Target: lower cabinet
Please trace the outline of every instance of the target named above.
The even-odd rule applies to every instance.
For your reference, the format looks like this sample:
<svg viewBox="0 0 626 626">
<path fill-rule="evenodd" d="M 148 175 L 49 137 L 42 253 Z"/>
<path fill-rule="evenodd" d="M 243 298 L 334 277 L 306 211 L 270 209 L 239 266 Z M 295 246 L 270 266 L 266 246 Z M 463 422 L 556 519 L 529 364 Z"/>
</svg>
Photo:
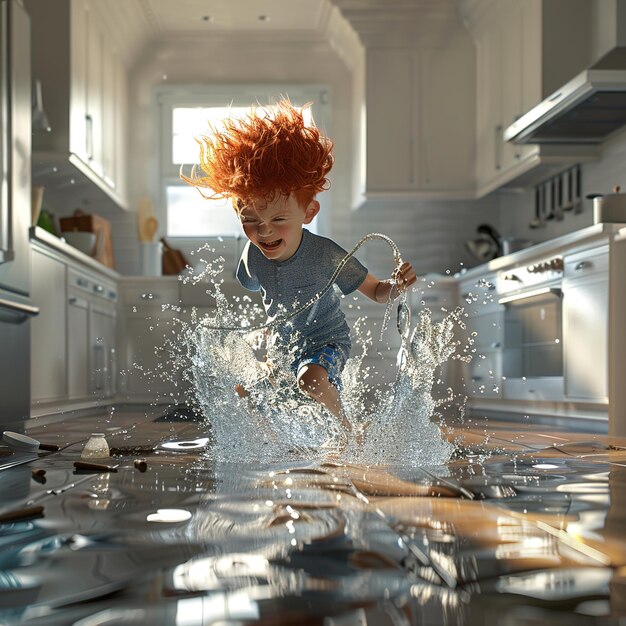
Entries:
<svg viewBox="0 0 626 626">
<path fill-rule="evenodd" d="M 119 282 L 122 305 L 121 335 L 124 339 L 120 345 L 119 366 L 120 370 L 119 385 L 120 392 L 128 401 L 159 403 L 169 403 L 181 400 L 181 376 L 173 367 L 167 347 L 167 341 L 173 337 L 176 326 L 175 319 L 182 317 L 179 308 L 179 283 L 177 277 L 128 277 Z"/>
<path fill-rule="evenodd" d="M 116 390 L 116 373 L 117 365 L 116 352 L 117 290 L 115 283 L 69 265 L 67 271 L 68 294 L 67 301 L 67 350 L 68 396 L 70 400 L 91 399 L 98 400 L 114 397 Z"/>
<path fill-rule="evenodd" d="M 564 262 L 563 303 L 564 371 L 565 394 L 568 399 L 589 402 L 608 402 L 608 321 L 609 299 L 609 246 L 596 248 L 565 256 Z"/>
<path fill-rule="evenodd" d="M 31 403 L 60 401 L 65 400 L 67 393 L 66 346 L 67 331 L 66 324 L 66 266 L 62 261 L 45 251 L 32 248 L 31 294 L 33 303 L 40 308 L 40 314 L 32 319 L 31 327 Z"/>
<path fill-rule="evenodd" d="M 504 307 L 498 304 L 496 292 L 496 274 L 489 274 L 484 276 L 464 281 L 460 284 L 460 304 L 464 309 L 466 316 L 466 330 L 463 334 L 462 342 L 471 342 L 468 346 L 470 361 L 462 364 L 462 379 L 464 383 L 464 393 L 470 398 L 502 398 L 502 356 Z"/>
<path fill-rule="evenodd" d="M 54 402 L 58 405 L 80 401 L 102 401 L 113 397 L 116 393 L 117 291 L 115 280 L 98 275 L 48 249 L 32 245 L 33 272 L 32 297 L 42 311 L 32 324 L 31 359 L 31 399 L 33 404 Z"/>
</svg>

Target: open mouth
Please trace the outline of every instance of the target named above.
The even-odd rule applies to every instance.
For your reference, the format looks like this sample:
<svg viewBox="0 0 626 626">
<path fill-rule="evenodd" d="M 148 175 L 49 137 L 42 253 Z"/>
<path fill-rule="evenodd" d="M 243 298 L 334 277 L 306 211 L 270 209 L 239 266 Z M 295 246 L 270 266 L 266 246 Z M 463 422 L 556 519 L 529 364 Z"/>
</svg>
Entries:
<svg viewBox="0 0 626 626">
<path fill-rule="evenodd" d="M 282 239 L 281 239 L 269 242 L 259 242 L 260 247 L 265 250 L 270 251 L 274 250 L 278 248 L 282 241 Z"/>
</svg>

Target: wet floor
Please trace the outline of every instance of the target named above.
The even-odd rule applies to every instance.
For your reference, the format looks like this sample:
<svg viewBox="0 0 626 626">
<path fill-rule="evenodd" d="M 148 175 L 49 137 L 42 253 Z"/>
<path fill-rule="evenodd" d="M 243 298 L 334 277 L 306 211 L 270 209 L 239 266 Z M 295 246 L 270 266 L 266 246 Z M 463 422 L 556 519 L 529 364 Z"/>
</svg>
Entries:
<svg viewBox="0 0 626 626">
<path fill-rule="evenodd" d="M 205 426 L 182 413 L 164 418 L 154 407 L 150 412 L 126 410 L 29 426 L 27 434 L 61 449 L 25 457 L 0 446 L 0 516 L 0 624 L 153 625 L 247 624 L 344 626 L 451 625 L 626 624 L 626 441 L 595 434 L 559 432 L 548 427 L 490 420 L 449 427 L 445 435 L 459 444 L 459 453 L 446 465 L 414 468 L 346 466 L 329 457 L 323 462 L 296 458 L 269 465 L 250 463 L 213 463 Z M 90 432 L 105 431 L 112 453 L 109 473 L 74 468 Z"/>
</svg>

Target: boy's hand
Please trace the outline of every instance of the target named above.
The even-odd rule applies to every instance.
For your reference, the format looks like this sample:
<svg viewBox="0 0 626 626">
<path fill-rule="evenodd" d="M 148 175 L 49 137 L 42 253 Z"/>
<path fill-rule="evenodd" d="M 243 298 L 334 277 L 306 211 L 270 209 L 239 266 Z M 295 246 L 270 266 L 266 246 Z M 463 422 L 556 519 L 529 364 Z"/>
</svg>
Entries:
<svg viewBox="0 0 626 626">
<path fill-rule="evenodd" d="M 404 262 L 394 270 L 392 274 L 392 277 L 395 282 L 395 286 L 399 292 L 405 291 L 407 289 L 416 282 L 417 278 L 416 274 L 410 262 Z"/>
</svg>

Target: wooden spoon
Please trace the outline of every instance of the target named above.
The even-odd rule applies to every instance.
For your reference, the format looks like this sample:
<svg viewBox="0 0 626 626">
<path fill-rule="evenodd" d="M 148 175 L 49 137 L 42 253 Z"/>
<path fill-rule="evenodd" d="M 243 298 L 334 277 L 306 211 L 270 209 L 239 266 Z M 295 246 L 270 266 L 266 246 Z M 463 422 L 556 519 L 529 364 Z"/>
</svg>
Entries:
<svg viewBox="0 0 626 626">
<path fill-rule="evenodd" d="M 152 242 L 155 235 L 158 229 L 158 220 L 154 217 L 148 217 L 145 221 L 143 228 L 144 231 L 145 241 Z"/>
</svg>

